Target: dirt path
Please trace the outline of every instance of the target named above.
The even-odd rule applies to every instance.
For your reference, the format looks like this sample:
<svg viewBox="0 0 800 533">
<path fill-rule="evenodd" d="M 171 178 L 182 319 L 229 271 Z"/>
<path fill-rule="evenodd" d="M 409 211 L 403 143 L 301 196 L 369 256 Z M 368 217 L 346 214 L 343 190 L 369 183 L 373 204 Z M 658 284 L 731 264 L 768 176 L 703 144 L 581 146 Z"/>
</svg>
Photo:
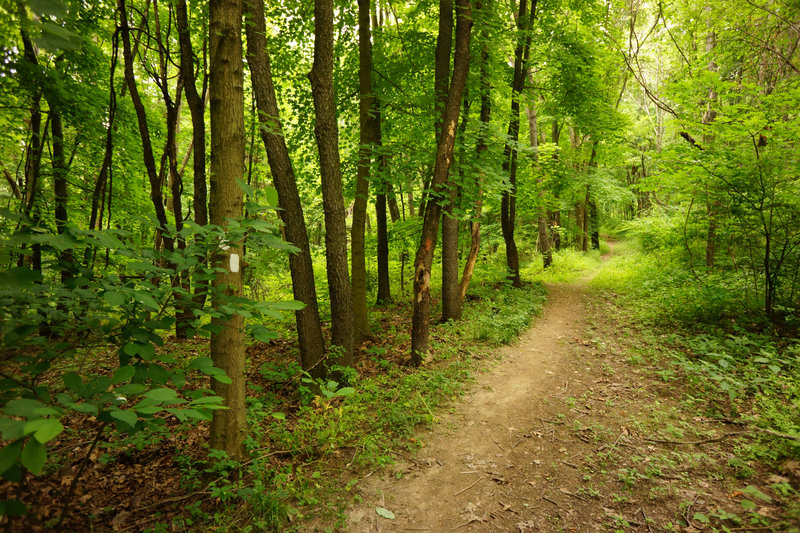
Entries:
<svg viewBox="0 0 800 533">
<path fill-rule="evenodd" d="M 461 531 L 486 531 L 490 529 L 525 531 L 540 527 L 545 514 L 536 511 L 544 505 L 558 506 L 566 494 L 546 487 L 552 481 L 544 478 L 543 465 L 558 463 L 566 469 L 571 470 L 568 452 L 555 438 L 551 419 L 561 407 L 550 399 L 555 391 L 560 397 L 576 386 L 574 380 L 583 373 L 575 352 L 585 347 L 581 337 L 586 325 L 586 280 L 575 284 L 549 286 L 550 296 L 542 317 L 512 346 L 504 348 L 501 361 L 478 379 L 471 392 L 433 431 L 421 437 L 427 444 L 412 463 L 399 465 L 392 475 L 365 481 L 362 490 L 364 502 L 349 512 L 348 531 L 448 531 L 457 528 Z M 385 507 L 397 517 L 390 521 L 377 516 L 376 507 Z"/>
</svg>

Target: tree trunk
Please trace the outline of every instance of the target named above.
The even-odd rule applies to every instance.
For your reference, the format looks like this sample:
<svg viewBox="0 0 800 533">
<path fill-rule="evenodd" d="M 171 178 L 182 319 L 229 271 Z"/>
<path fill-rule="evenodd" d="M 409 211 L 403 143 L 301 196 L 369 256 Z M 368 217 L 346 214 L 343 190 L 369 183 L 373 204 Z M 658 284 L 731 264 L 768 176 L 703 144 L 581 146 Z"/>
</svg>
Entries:
<svg viewBox="0 0 800 533">
<path fill-rule="evenodd" d="M 459 293 L 462 305 L 472 278 L 480 246 L 480 219 L 482 208 L 482 188 L 483 170 L 479 169 L 475 174 L 476 186 L 476 197 L 473 207 L 473 213 L 470 225 L 470 247 L 464 267 L 459 287 Z M 485 31 L 481 31 L 481 39 L 483 46 L 481 57 L 480 80 L 480 100 L 481 100 L 479 133 L 476 145 L 476 152 L 478 164 L 482 163 L 488 147 L 487 141 L 491 110 L 491 86 L 489 82 L 487 69 L 489 54 Z M 476 9 L 483 9 L 479 1 L 476 5 Z"/>
<path fill-rule="evenodd" d="M 348 270 L 347 238 L 338 146 L 338 130 L 333 85 L 333 0 L 315 0 L 315 41 L 313 66 L 309 76 L 311 82 L 316 119 L 315 132 L 319 155 L 325 224 L 326 260 L 332 316 L 332 343 L 344 350 L 338 360 L 330 361 L 330 364 L 351 365 L 353 356 L 354 330 L 353 305 Z"/>
<path fill-rule="evenodd" d="M 390 216 L 393 223 L 401 219 L 401 211 L 391 182 L 387 178 L 385 181 L 387 194 L 386 192 L 388 203 Z M 388 165 L 385 161 L 386 157 L 383 153 L 381 157 L 383 161 L 384 159 L 383 166 L 388 173 Z M 379 129 L 376 125 L 376 128 L 379 132 Z"/>
<path fill-rule="evenodd" d="M 193 196 L 192 205 L 194 213 L 194 220 L 197 225 L 204 226 L 208 225 L 208 206 L 206 173 L 205 95 L 198 92 L 196 86 L 197 76 L 194 67 L 194 54 L 191 43 L 187 4 L 186 0 L 178 0 L 176 4 L 176 23 L 179 36 L 180 56 L 180 73 L 183 83 L 183 89 L 190 112 L 192 124 L 192 141 L 191 150 L 193 154 Z M 191 307 L 195 309 L 202 309 L 205 305 L 208 289 L 208 282 L 203 280 L 194 280 L 194 295 L 191 302 Z M 205 258 L 201 256 L 197 258 L 204 262 Z"/>
<path fill-rule="evenodd" d="M 440 139 L 442 122 L 449 91 L 450 59 L 453 42 L 453 5 L 452 0 L 440 0 L 439 4 L 438 25 L 438 31 L 435 52 L 434 79 L 434 114 L 435 120 L 434 131 L 437 145 Z"/>
<path fill-rule="evenodd" d="M 506 257 L 508 273 L 508 277 L 514 287 L 522 287 L 519 269 L 519 256 L 514 237 L 516 212 L 516 182 L 519 129 L 520 117 L 520 98 L 527 72 L 527 64 L 529 55 L 531 38 L 530 33 L 535 15 L 537 0 L 531 0 L 530 12 L 527 14 L 527 0 L 521 0 L 519 12 L 517 19 L 518 31 L 514 62 L 514 71 L 512 82 L 511 114 L 508 127 L 507 140 L 504 151 L 503 170 L 509 177 L 509 190 L 504 191 L 501 200 L 501 227 L 506 249 Z"/>
<path fill-rule="evenodd" d="M 259 114 L 261 137 L 266 149 L 274 186 L 278 195 L 279 215 L 283 223 L 286 240 L 298 248 L 298 252 L 290 254 L 289 261 L 294 298 L 304 303 L 306 307 L 295 312 L 295 316 L 302 369 L 320 378 L 325 370 L 321 363 L 325 349 L 314 277 L 313 266 L 305 221 L 294 172 L 285 142 L 279 115 L 277 99 L 271 73 L 269 52 L 267 47 L 263 0 L 246 0 L 246 8 L 249 15 L 246 28 L 247 42 L 247 59 Z"/>
<path fill-rule="evenodd" d="M 537 181 L 538 190 L 537 195 L 539 204 L 537 210 L 537 228 L 538 236 L 537 249 L 542 256 L 543 264 L 543 268 L 548 268 L 552 263 L 552 252 L 547 230 L 547 212 L 545 204 L 545 193 L 543 183 L 543 176 L 540 176 Z M 533 150 L 532 163 L 534 174 L 537 174 L 539 169 L 538 150 L 538 125 L 535 104 L 532 100 L 526 109 L 529 127 L 529 144 Z M 527 75 L 529 83 L 533 84 L 533 75 L 529 68 Z"/>
<path fill-rule="evenodd" d="M 54 192 L 54 211 L 57 235 L 63 235 L 68 219 L 68 199 L 67 164 L 64 152 L 63 125 L 60 112 L 54 109 L 51 104 L 51 109 L 52 157 Z M 58 252 L 59 267 L 62 284 L 68 279 L 72 278 L 75 270 L 72 248 Z"/>
<path fill-rule="evenodd" d="M 469 68 L 469 47 L 472 23 L 471 5 L 469 0 L 457 0 L 457 19 L 454 67 L 443 118 L 443 124 L 431 181 L 431 187 L 435 193 L 442 193 L 452 160 L 457 125 L 465 86 Z M 411 358 L 413 365 L 419 366 L 429 347 L 430 287 L 431 267 L 441 211 L 441 206 L 435 201 L 427 201 L 425 209 L 421 239 L 414 263 L 414 287 Z M 445 9 L 447 2 L 443 2 Z"/>
<path fill-rule="evenodd" d="M 236 181 L 244 176 L 245 166 L 244 162 L 245 146 L 242 46 L 241 38 L 242 0 L 211 0 L 209 9 L 210 61 L 211 175 L 210 213 L 211 223 L 225 227 L 242 216 L 244 194 Z M 224 384 L 212 379 L 212 388 L 216 394 L 223 397 L 226 410 L 214 410 L 210 428 L 210 440 L 212 448 L 223 450 L 231 457 L 239 459 L 244 455 L 244 439 L 246 432 L 244 319 L 240 313 L 212 320 L 221 329 L 211 335 L 211 356 L 215 366 L 225 371 L 232 383 Z M 214 259 L 214 265 L 218 271 L 214 280 L 214 305 L 217 309 L 230 297 L 239 297 L 243 294 L 242 243 L 237 241 L 218 253 Z"/>
<path fill-rule="evenodd" d="M 370 170 L 374 138 L 374 119 L 370 116 L 373 110 L 372 65 L 372 51 L 370 33 L 370 0 L 358 0 L 359 68 L 359 93 L 360 143 L 351 233 L 351 260 L 354 333 L 354 342 L 359 345 L 369 333 L 366 287 L 365 229 Z"/>
<path fill-rule="evenodd" d="M 443 210 L 444 214 L 442 218 L 442 321 L 453 320 L 460 320 L 462 313 L 462 300 L 460 292 L 458 262 L 459 242 L 459 221 L 455 214 L 455 208 L 461 199 L 461 186 L 455 183 L 452 176 L 448 179 L 449 199 Z M 466 130 L 469 113 L 469 105 L 468 88 L 465 87 L 461 122 L 458 129 L 458 135 L 463 136 Z M 463 171 L 460 176 L 463 178 Z"/>
<path fill-rule="evenodd" d="M 183 89 L 190 112 L 192 123 L 193 174 L 194 195 L 193 200 L 194 220 L 199 226 L 204 226 L 208 223 L 207 204 L 207 191 L 205 170 L 206 158 L 205 109 L 205 103 L 202 95 L 198 93 L 196 86 L 196 76 L 194 72 L 193 53 L 191 41 L 186 0 L 178 0 L 176 7 L 176 15 L 180 46 L 180 73 L 183 79 Z"/>
<path fill-rule="evenodd" d="M 378 278 L 377 305 L 386 304 L 392 302 L 389 271 L 389 255 L 387 209 L 387 193 L 391 184 L 386 177 L 388 172 L 387 156 L 381 151 L 378 157 L 380 184 L 379 191 L 376 195 L 377 254 Z M 382 148 L 382 117 L 380 103 L 376 96 L 375 101 L 375 147 Z M 396 221 L 394 212 L 392 214 L 392 222 Z M 397 209 L 396 199 L 393 208 Z"/>
<path fill-rule="evenodd" d="M 587 252 L 589 247 L 589 204 L 591 199 L 590 196 L 590 187 L 588 184 L 586 187 L 585 201 L 583 203 L 581 212 L 582 214 L 582 234 L 581 243 L 583 252 Z"/>
<path fill-rule="evenodd" d="M 174 245 L 172 237 L 163 233 L 167 227 L 167 219 L 160 182 L 153 153 L 151 140 L 145 107 L 139 93 L 133 69 L 133 55 L 130 38 L 130 30 L 127 17 L 126 0 L 117 0 L 117 4 L 120 15 L 120 27 L 123 44 L 124 71 L 126 83 L 135 111 L 142 145 L 143 159 L 150 185 L 150 197 L 154 207 L 157 221 L 160 226 L 157 231 L 161 234 L 166 249 L 170 252 L 174 251 Z"/>
</svg>

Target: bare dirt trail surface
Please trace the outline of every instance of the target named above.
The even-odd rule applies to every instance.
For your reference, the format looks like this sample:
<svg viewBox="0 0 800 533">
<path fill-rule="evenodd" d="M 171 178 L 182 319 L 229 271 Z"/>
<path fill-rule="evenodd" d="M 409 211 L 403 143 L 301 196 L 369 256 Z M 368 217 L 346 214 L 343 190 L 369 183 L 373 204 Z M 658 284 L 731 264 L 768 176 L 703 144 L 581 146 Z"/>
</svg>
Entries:
<svg viewBox="0 0 800 533">
<path fill-rule="evenodd" d="M 358 485 L 360 502 L 347 510 L 345 531 L 361 533 L 407 531 L 448 532 L 618 532 L 783 531 L 768 525 L 781 514 L 786 501 L 776 488 L 800 481 L 800 467 L 790 460 L 776 473 L 739 457 L 754 435 L 724 419 L 704 417 L 688 398 L 686 384 L 669 373 L 664 341 L 636 328 L 613 293 L 589 291 L 588 283 L 600 269 L 575 283 L 549 286 L 549 297 L 542 316 L 515 344 L 499 351 L 497 361 L 480 373 L 468 392 L 434 427 L 417 435 L 423 446 L 414 457 L 362 477 Z M 709 528 L 711 519 L 723 519 L 727 529 Z M 746 499 L 757 493 L 758 505 Z"/>
<path fill-rule="evenodd" d="M 348 513 L 348 531 L 482 531 L 492 530 L 525 531 L 546 527 L 550 514 L 541 512 L 542 507 L 551 505 L 550 511 L 572 512 L 560 503 L 572 493 L 566 489 L 561 491 L 546 480 L 545 466 L 555 461 L 565 470 L 574 470 L 569 453 L 555 437 L 551 418 L 562 405 L 554 405 L 553 392 L 562 396 L 592 372 L 574 353 L 585 348 L 581 338 L 586 326 L 586 278 L 577 283 L 550 286 L 548 302 L 541 318 L 512 346 L 504 348 L 500 362 L 479 378 L 466 398 L 429 433 L 421 437 L 426 444 L 412 463 L 398 465 L 394 472 L 385 474 L 383 479 L 366 480 L 362 487 L 364 502 Z M 390 521 L 376 515 L 376 506 L 392 511 L 396 518 Z"/>
</svg>

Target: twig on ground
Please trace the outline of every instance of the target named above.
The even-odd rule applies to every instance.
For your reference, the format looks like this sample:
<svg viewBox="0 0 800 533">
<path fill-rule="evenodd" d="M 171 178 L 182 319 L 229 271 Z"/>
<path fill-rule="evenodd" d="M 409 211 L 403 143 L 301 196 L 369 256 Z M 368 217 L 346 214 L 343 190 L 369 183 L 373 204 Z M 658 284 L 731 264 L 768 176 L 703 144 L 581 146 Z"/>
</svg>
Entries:
<svg viewBox="0 0 800 533">
<path fill-rule="evenodd" d="M 573 468 L 577 470 L 581 469 L 576 465 L 567 461 L 563 460 L 560 461 L 565 465 Z"/>
<path fill-rule="evenodd" d="M 560 507 L 559 504 L 554 501 L 546 496 L 543 495 L 541 498 L 546 501 L 556 506 L 556 507 Z"/>
<path fill-rule="evenodd" d="M 500 449 L 505 452 L 505 450 L 494 438 L 491 434 L 489 434 L 490 438 L 496 446 Z"/>
<path fill-rule="evenodd" d="M 652 530 L 649 519 L 647 516 L 645 511 L 643 507 L 640 507 L 639 510 L 641 513 L 643 517 L 649 533 L 653 533 Z"/>
<path fill-rule="evenodd" d="M 477 480 L 467 487 L 459 491 L 453 495 L 454 497 L 459 495 L 468 490 L 477 484 L 477 483 L 483 479 L 484 478 L 480 477 Z"/>
</svg>

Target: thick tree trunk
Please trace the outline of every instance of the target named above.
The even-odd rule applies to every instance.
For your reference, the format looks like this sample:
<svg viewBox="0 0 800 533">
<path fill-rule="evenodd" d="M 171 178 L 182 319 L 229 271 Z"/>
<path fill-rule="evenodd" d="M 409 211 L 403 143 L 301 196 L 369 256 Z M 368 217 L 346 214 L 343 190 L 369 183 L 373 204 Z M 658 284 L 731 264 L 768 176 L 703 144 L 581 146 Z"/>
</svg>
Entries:
<svg viewBox="0 0 800 533">
<path fill-rule="evenodd" d="M 374 119 L 370 116 L 373 110 L 372 67 L 372 50 L 370 34 L 370 0 L 358 0 L 359 68 L 359 93 L 360 143 L 351 233 L 351 261 L 354 334 L 354 342 L 359 345 L 369 333 L 366 287 L 365 227 L 369 184 L 368 178 L 372 159 L 372 146 L 374 142 Z"/>
<path fill-rule="evenodd" d="M 465 86 L 469 68 L 469 47 L 472 23 L 471 5 L 469 0 L 457 0 L 457 19 L 454 67 L 443 118 L 443 122 L 431 184 L 434 193 L 442 193 L 452 160 L 457 125 Z M 429 347 L 430 287 L 431 268 L 441 210 L 441 206 L 435 201 L 427 201 L 425 209 L 421 239 L 414 263 L 414 287 L 411 358 L 413 365 L 419 366 Z"/>
<path fill-rule="evenodd" d="M 305 221 L 294 172 L 285 142 L 280 120 L 276 94 L 271 74 L 270 61 L 267 45 L 263 0 L 246 0 L 246 8 L 249 15 L 246 30 L 248 48 L 247 57 L 259 115 L 261 137 L 266 149 L 274 186 L 278 194 L 279 214 L 283 222 L 286 239 L 300 250 L 289 255 L 289 260 L 294 299 L 304 303 L 305 307 L 295 313 L 302 369 L 320 378 L 325 370 L 321 363 L 325 349 L 318 307 L 312 260 Z"/>
<path fill-rule="evenodd" d="M 211 223 L 225 227 L 231 221 L 241 217 L 243 209 L 243 192 L 236 181 L 244 176 L 245 166 L 244 162 L 245 146 L 242 46 L 241 38 L 242 0 L 211 0 L 209 9 L 210 61 L 211 175 L 210 208 Z M 211 355 L 215 366 L 225 371 L 232 383 L 224 384 L 212 379 L 212 390 L 224 398 L 225 410 L 214 410 L 210 428 L 210 440 L 212 448 L 223 450 L 232 458 L 241 458 L 244 454 L 244 439 L 246 432 L 244 320 L 241 314 L 212 320 L 221 329 L 211 337 Z M 242 242 L 236 242 L 217 254 L 213 262 L 218 271 L 213 283 L 215 308 L 221 306 L 227 297 L 240 297 L 243 291 L 242 256 Z"/>
<path fill-rule="evenodd" d="M 352 298 L 348 270 L 347 237 L 338 145 L 338 131 L 333 84 L 333 0 L 315 0 L 315 41 L 313 66 L 309 76 L 311 82 L 316 119 L 315 134 L 319 154 L 325 224 L 326 260 L 332 316 L 332 343 L 344 350 L 338 360 L 329 361 L 333 364 L 351 365 L 353 356 L 354 326 Z"/>
<path fill-rule="evenodd" d="M 501 227 L 506 249 L 506 255 L 508 274 L 509 279 L 514 287 L 522 287 L 519 269 L 519 256 L 514 237 L 516 213 L 516 182 L 520 112 L 520 96 L 524 87 L 531 40 L 530 31 L 532 27 L 536 8 L 536 0 L 531 0 L 530 13 L 527 12 L 527 0 L 521 0 L 517 20 L 518 26 L 517 45 L 515 50 L 514 71 L 512 82 L 511 115 L 509 121 L 506 146 L 504 151 L 503 170 L 509 177 L 509 190 L 503 192 L 501 203 Z"/>
</svg>

